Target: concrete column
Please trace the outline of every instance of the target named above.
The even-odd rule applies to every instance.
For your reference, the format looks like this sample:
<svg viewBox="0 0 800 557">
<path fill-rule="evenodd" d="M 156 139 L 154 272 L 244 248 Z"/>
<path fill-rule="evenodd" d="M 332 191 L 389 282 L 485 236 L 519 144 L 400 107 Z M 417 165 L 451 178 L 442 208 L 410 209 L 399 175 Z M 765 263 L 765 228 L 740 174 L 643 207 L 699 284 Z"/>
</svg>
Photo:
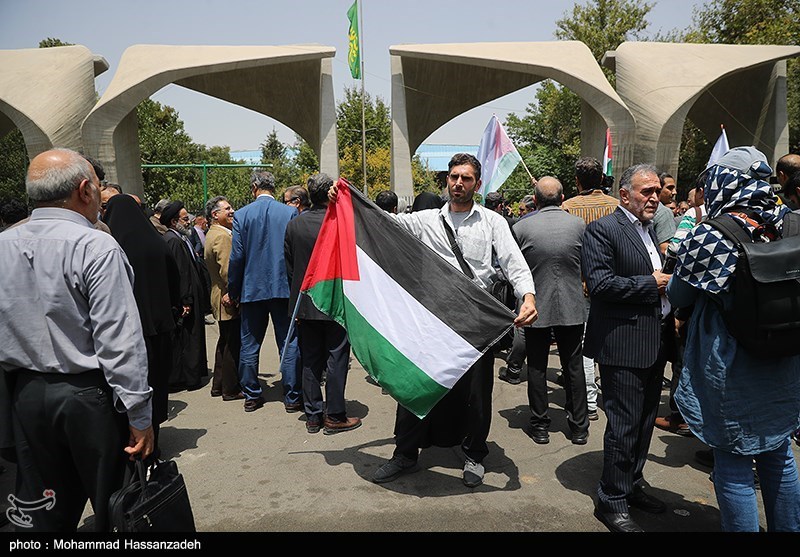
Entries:
<svg viewBox="0 0 800 557">
<path fill-rule="evenodd" d="M 402 57 L 391 54 L 392 87 L 391 92 L 392 126 L 391 135 L 391 173 L 390 177 L 391 189 L 400 197 L 413 198 L 413 182 L 411 168 L 411 153 L 409 145 L 406 100 L 402 67 Z"/>
<path fill-rule="evenodd" d="M 336 108 L 334 92 L 332 62 L 332 58 L 322 58 L 320 62 L 320 115 L 319 119 L 320 133 L 320 146 L 318 154 L 320 162 L 320 170 L 335 179 L 339 176 L 339 166 L 336 121 Z"/>
</svg>

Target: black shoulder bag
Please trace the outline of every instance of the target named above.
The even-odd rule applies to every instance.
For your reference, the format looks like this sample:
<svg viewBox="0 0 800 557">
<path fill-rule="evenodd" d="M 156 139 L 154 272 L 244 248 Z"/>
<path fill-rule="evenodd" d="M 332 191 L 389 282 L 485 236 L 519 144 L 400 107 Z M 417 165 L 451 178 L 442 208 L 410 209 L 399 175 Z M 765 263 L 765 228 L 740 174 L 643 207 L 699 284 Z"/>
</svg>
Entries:
<svg viewBox="0 0 800 557">
<path fill-rule="evenodd" d="M 196 532 L 194 518 L 183 477 L 178 471 L 175 461 L 156 461 L 149 466 L 144 464 L 141 459 L 136 459 L 134 472 L 125 486 L 113 494 L 109 500 L 110 527 L 113 532 Z M 147 476 L 148 467 L 151 473 Z"/>
</svg>

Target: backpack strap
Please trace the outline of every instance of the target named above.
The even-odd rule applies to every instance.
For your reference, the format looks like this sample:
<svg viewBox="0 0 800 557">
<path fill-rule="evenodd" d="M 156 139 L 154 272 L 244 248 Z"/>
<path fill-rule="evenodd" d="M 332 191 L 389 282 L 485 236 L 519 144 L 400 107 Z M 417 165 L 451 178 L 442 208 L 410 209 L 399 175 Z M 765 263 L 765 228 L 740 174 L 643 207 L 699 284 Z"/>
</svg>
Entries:
<svg viewBox="0 0 800 557">
<path fill-rule="evenodd" d="M 800 235 L 800 213 L 792 211 L 784 216 L 782 230 L 782 237 L 787 237 Z"/>
<path fill-rule="evenodd" d="M 752 239 L 742 226 L 737 222 L 729 214 L 723 214 L 714 218 L 705 220 L 705 223 L 720 231 L 724 237 L 733 242 L 736 247 L 741 250 L 743 244 L 752 243 Z"/>
</svg>

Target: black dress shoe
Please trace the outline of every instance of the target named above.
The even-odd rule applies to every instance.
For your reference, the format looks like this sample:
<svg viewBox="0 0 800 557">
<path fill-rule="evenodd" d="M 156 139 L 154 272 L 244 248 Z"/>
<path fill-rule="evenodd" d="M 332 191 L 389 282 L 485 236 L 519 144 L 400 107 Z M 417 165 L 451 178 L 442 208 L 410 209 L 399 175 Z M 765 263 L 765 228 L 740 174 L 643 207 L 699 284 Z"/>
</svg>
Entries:
<svg viewBox="0 0 800 557">
<path fill-rule="evenodd" d="M 628 500 L 629 505 L 633 507 L 649 513 L 658 514 L 665 512 L 667 506 L 662 501 L 646 493 L 644 488 L 635 486 L 632 494 Z"/>
<path fill-rule="evenodd" d="M 589 433 L 587 430 L 582 432 L 577 432 L 572 434 L 571 441 L 573 444 L 580 445 L 586 445 L 588 441 Z"/>
<path fill-rule="evenodd" d="M 531 428 L 531 436 L 533 440 L 536 444 L 546 444 L 550 442 L 549 433 L 546 429 L 539 428 Z"/>
<path fill-rule="evenodd" d="M 630 517 L 628 513 L 622 513 L 604 512 L 597 508 L 594 511 L 594 516 L 612 532 L 645 532 Z"/>
</svg>

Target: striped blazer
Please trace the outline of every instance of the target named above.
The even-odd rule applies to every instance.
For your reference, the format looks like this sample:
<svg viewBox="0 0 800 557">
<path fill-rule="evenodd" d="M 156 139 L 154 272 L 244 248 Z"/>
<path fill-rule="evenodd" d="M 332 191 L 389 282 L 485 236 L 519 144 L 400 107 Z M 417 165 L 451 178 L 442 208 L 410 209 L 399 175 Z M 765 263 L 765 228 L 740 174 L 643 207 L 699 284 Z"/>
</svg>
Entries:
<svg viewBox="0 0 800 557">
<path fill-rule="evenodd" d="M 619 207 L 615 212 L 590 223 L 585 232 L 581 260 L 582 270 L 591 299 L 591 307 L 586 327 L 584 355 L 604 365 L 634 368 L 647 368 L 653 365 L 658 357 L 661 336 L 661 308 L 659 295 L 650 258 L 635 226 Z M 649 232 L 654 244 L 658 245 L 651 227 Z"/>
</svg>

